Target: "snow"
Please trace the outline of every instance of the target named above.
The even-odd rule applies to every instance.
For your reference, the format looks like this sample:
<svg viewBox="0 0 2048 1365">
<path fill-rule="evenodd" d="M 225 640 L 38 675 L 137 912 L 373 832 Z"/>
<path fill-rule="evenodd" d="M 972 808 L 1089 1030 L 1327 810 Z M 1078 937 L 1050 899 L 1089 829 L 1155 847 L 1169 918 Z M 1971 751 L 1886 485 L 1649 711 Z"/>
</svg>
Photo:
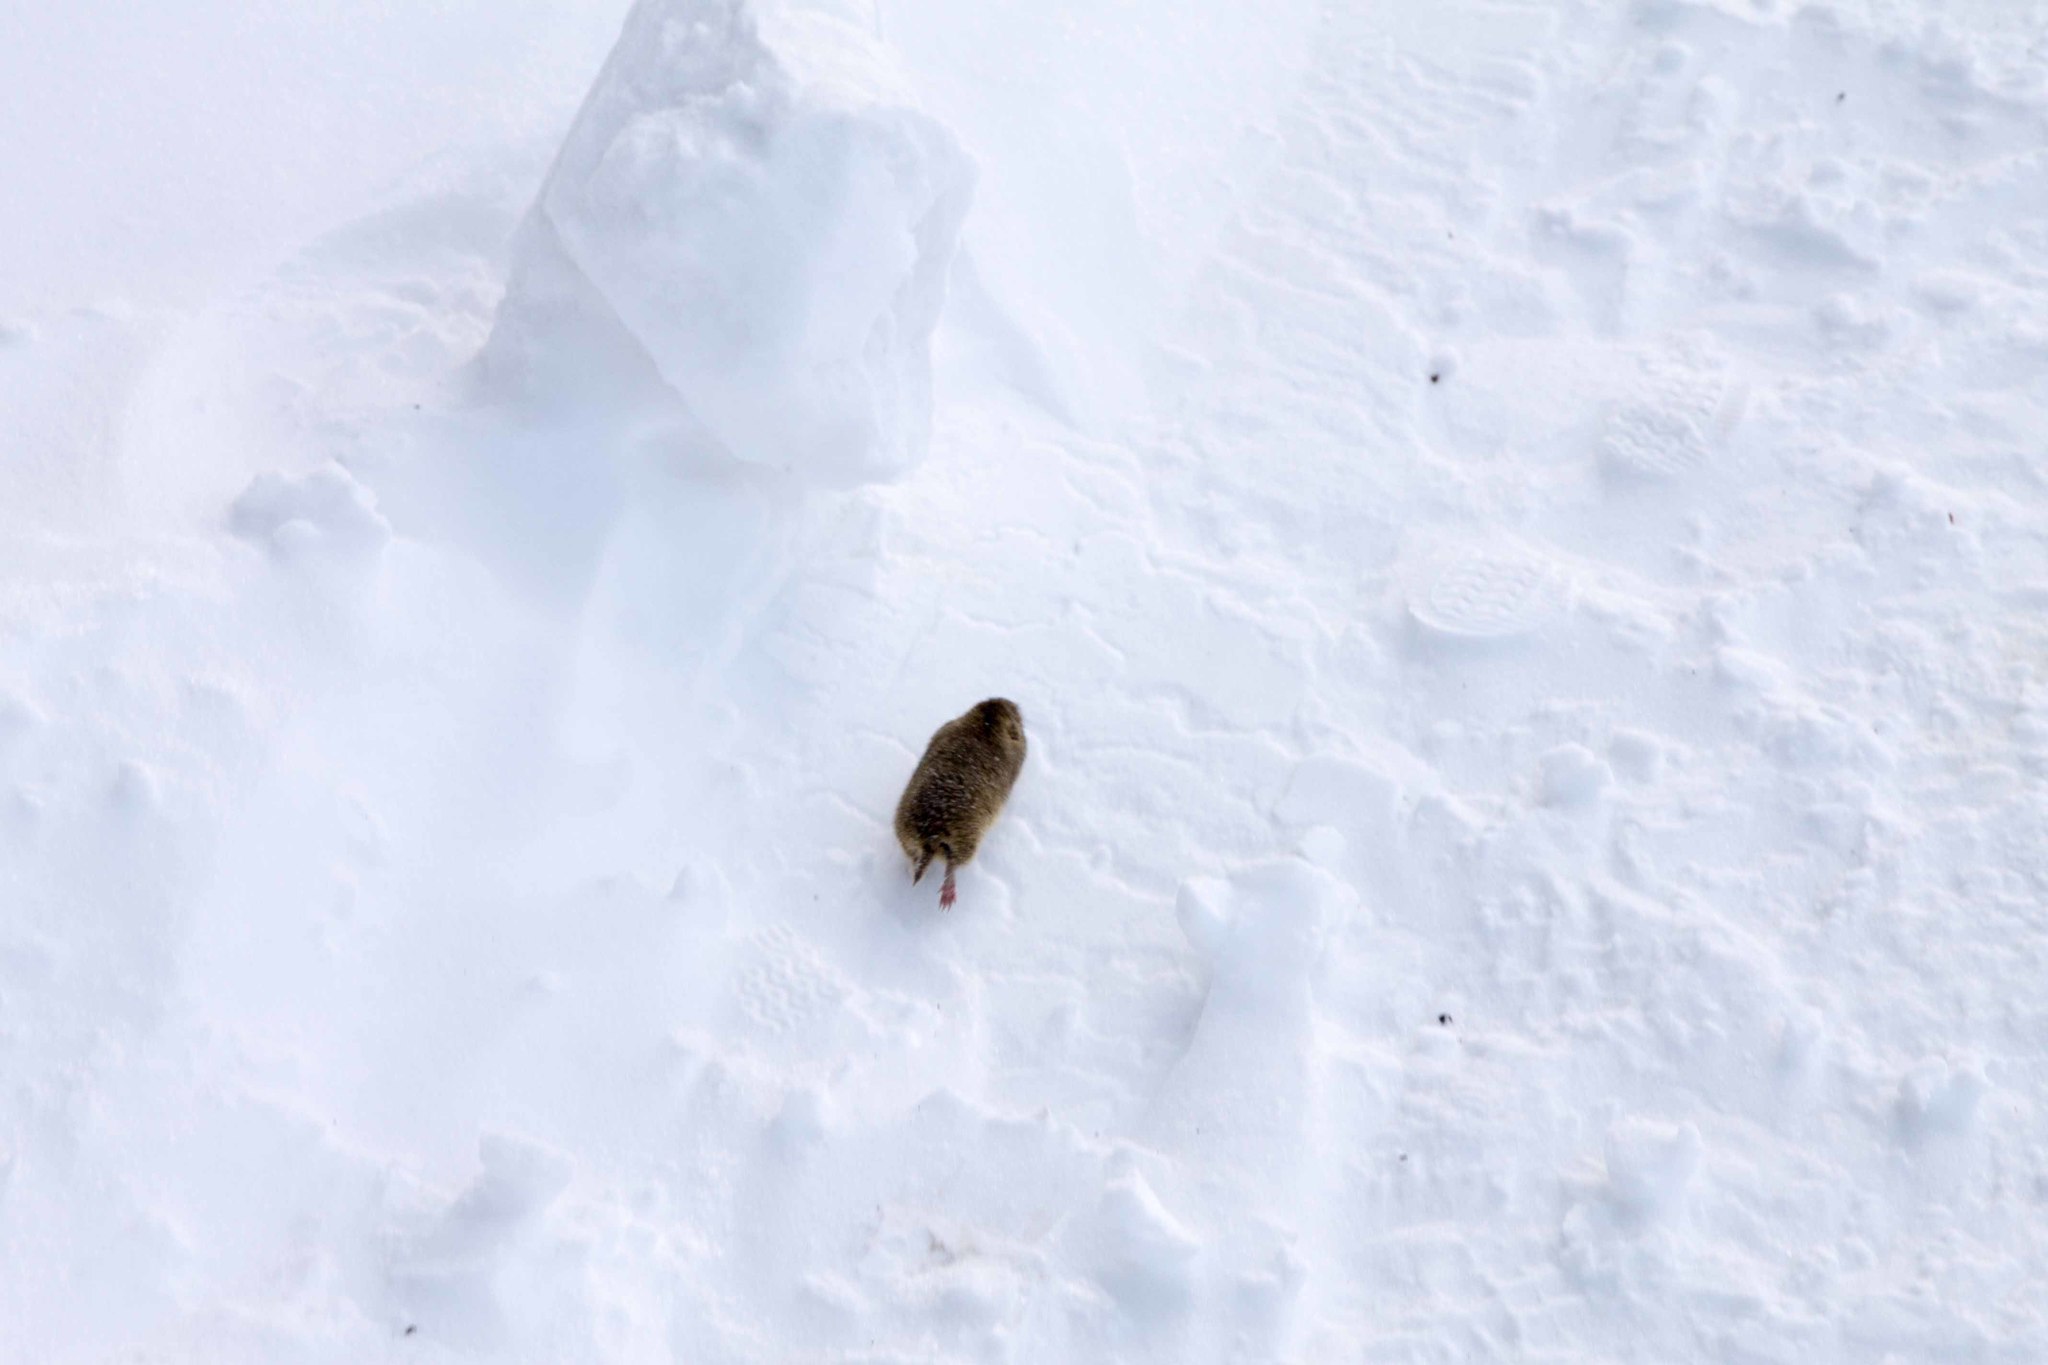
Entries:
<svg viewBox="0 0 2048 1365">
<path fill-rule="evenodd" d="M 929 345 L 972 187 L 972 169 L 948 133 L 868 69 L 884 65 L 861 29 L 822 15 L 783 20 L 785 60 L 764 40 L 753 12 L 740 0 L 641 0 L 577 118 L 524 227 L 487 365 L 527 388 L 556 389 L 590 364 L 590 337 L 616 337 L 604 369 L 629 372 L 651 366 L 684 409 L 674 420 L 700 431 L 697 455 L 791 470 L 800 479 L 860 483 L 903 473 L 924 458 L 931 402 Z"/>
<path fill-rule="evenodd" d="M 3 168 L 32 186 L 0 255 L 0 1361 L 2033 1361 L 2048 1358 L 2048 927 L 2048 23 L 2029 5 L 1517 0 L 1214 7 L 671 0 L 552 6 L 190 7 L 166 16 L 11 14 Z M 888 817 L 932 727 L 990 694 L 1021 704 L 1032 756 L 950 913 L 908 879 Z"/>
</svg>

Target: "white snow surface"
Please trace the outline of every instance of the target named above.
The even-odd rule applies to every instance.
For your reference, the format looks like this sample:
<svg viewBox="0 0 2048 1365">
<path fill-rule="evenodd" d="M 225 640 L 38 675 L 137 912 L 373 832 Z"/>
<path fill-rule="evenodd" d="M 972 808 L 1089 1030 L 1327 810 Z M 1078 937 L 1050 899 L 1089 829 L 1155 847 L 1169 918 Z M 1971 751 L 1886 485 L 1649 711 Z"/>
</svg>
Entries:
<svg viewBox="0 0 2048 1365">
<path fill-rule="evenodd" d="M 1248 6 L 934 0 L 308 4 L 137 13 L 7 4 L 0 282 L 0 1362 L 2042 1362 L 2048 1348 L 2048 15 L 2024 0 L 1460 0 Z M 892 805 L 933 727 L 998 693 L 1021 704 L 1032 752 L 1009 808 L 943 913 L 894 846 Z"/>
</svg>

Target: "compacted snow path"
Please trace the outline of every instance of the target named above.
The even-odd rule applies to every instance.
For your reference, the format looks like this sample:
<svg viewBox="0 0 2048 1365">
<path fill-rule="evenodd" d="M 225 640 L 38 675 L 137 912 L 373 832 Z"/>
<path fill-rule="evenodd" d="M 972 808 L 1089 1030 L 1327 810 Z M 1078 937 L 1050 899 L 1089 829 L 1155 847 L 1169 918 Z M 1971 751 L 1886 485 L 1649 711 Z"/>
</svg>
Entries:
<svg viewBox="0 0 2048 1365">
<path fill-rule="evenodd" d="M 440 162 L 200 309 L 43 310 L 0 327 L 0 401 L 22 453 L 0 477 L 0 1357 L 12 1360 L 2031 1361 L 2048 1357 L 2048 624 L 2048 26 L 2026 6 L 1482 3 L 1291 6 L 1204 23 L 1136 4 L 1075 15 L 909 2 L 747 8 L 721 0 L 641 0 L 577 119 Z M 887 822 L 931 728 L 994 693 L 1023 706 L 1033 751 L 1010 809 L 945 912 L 907 877 Z"/>
</svg>

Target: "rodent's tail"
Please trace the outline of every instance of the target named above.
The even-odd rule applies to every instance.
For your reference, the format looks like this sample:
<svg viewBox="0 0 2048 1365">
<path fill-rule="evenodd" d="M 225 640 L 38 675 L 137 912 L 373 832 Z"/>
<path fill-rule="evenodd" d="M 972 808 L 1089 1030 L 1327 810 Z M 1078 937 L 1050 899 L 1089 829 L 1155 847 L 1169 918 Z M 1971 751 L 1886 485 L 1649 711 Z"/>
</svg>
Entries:
<svg viewBox="0 0 2048 1365">
<path fill-rule="evenodd" d="M 925 846 L 922 855 L 917 859 L 913 871 L 913 885 L 918 884 L 937 854 L 938 849 L 936 844 L 928 842 Z"/>
</svg>

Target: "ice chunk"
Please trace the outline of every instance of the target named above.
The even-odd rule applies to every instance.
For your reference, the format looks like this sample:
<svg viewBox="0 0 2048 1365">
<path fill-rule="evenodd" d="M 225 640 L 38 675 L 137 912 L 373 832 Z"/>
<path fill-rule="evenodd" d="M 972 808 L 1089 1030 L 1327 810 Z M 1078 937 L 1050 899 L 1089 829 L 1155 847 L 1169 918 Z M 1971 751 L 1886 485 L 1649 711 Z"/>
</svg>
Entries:
<svg viewBox="0 0 2048 1365">
<path fill-rule="evenodd" d="M 703 440 L 739 460 L 788 470 L 807 483 L 845 485 L 894 476 L 919 462 L 927 444 L 930 408 L 929 344 L 973 182 L 972 165 L 943 127 L 914 109 L 869 33 L 829 14 L 779 11 L 760 22 L 747 0 L 639 0 L 562 148 L 522 231 L 508 290 L 486 358 L 488 369 L 532 390 L 573 386 L 597 370 L 642 368 L 683 403 Z"/>
</svg>

